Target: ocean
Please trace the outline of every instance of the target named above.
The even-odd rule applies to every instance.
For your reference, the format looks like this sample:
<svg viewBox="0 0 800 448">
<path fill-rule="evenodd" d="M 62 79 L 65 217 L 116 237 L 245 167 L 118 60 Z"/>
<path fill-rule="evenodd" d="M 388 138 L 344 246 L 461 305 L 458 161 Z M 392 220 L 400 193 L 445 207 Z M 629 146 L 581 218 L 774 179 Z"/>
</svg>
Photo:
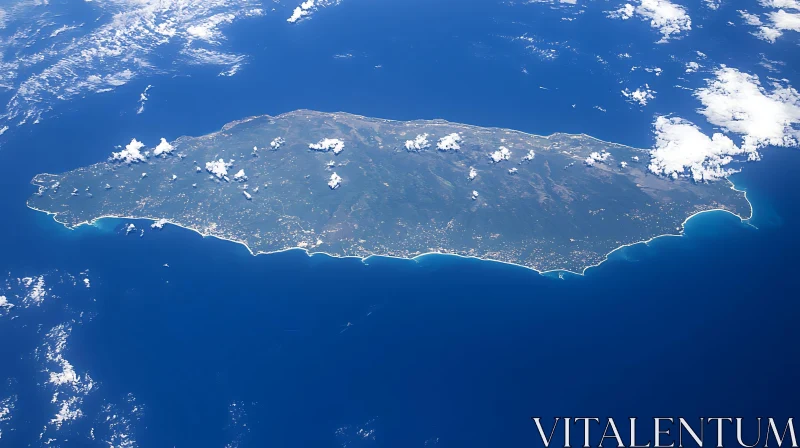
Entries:
<svg viewBox="0 0 800 448">
<path fill-rule="evenodd" d="M 621 63 L 597 64 L 595 48 L 565 49 L 605 21 L 601 10 L 588 10 L 553 61 L 529 53 L 515 36 L 567 32 L 550 19 L 562 13 L 548 9 L 526 22 L 517 9 L 456 8 L 454 2 L 346 2 L 297 27 L 278 26 L 281 16 L 245 22 L 231 36 L 231 46 L 252 56 L 241 72 L 227 79 L 202 66 L 136 81 L 108 93 L 57 106 L 51 119 L 11 132 L 0 152 L 0 269 L 9 285 L 26 276 L 78 280 L 49 284 L 54 293 L 13 320 L 0 321 L 0 380 L 0 397 L 17 396 L 11 431 L 3 430 L 1 446 L 40 446 L 55 432 L 41 430 L 57 411 L 42 366 L 42 340 L 58 323 L 72 322 L 65 356 L 80 374 L 90 373 L 94 388 L 82 401 L 82 415 L 66 430 L 79 434 L 59 441 L 59 447 L 96 446 L 104 440 L 136 440 L 142 447 L 271 446 L 285 447 L 380 446 L 513 447 L 540 446 L 532 416 L 789 416 L 800 398 L 796 385 L 798 362 L 796 283 L 800 190 L 793 187 L 800 154 L 794 149 L 765 149 L 762 162 L 746 164 L 732 179 L 754 205 L 754 218 L 747 223 L 720 211 L 691 218 L 682 237 L 667 237 L 620 250 L 584 275 L 540 275 L 524 268 L 446 256 L 426 256 L 413 261 L 392 259 L 342 260 L 296 251 L 252 257 L 244 247 L 171 226 L 156 232 L 145 222 L 109 219 L 71 231 L 25 206 L 35 173 L 64 171 L 106 159 L 114 147 L 136 138 L 146 143 L 215 131 L 230 121 L 255 114 L 275 114 L 300 108 L 347 112 L 393 119 L 440 118 L 477 125 L 506 127 L 533 133 L 582 132 L 607 140 L 646 148 L 652 144 L 652 115 L 669 111 L 696 118 L 690 93 L 666 95 L 672 80 L 634 71 L 629 77 L 645 76 L 666 93 L 645 110 L 621 101 L 618 90 L 606 86 L 622 72 Z M 594 46 L 639 54 L 636 63 L 645 67 L 670 52 L 701 45 L 712 24 L 668 49 L 632 39 L 632 28 L 600 36 Z M 708 55 L 721 63 L 734 56 L 733 41 L 706 43 Z M 153 84 L 144 114 L 136 115 L 138 93 Z M 146 232 L 126 234 L 123 227 L 130 222 Z"/>
</svg>

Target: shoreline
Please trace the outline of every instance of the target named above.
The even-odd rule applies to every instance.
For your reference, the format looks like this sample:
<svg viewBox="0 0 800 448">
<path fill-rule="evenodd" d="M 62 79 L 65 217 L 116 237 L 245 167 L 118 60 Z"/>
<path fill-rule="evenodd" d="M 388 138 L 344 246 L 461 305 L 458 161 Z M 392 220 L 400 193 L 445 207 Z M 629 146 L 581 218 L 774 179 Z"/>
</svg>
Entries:
<svg viewBox="0 0 800 448">
<path fill-rule="evenodd" d="M 640 244 L 647 244 L 659 238 L 684 236 L 686 223 L 695 216 L 710 212 L 719 211 L 728 213 L 738 218 L 744 223 L 753 218 L 754 208 L 745 191 L 737 188 L 727 176 L 723 181 L 728 182 L 732 191 L 741 192 L 750 209 L 748 218 L 731 211 L 721 208 L 714 208 L 693 213 L 683 220 L 675 233 L 660 234 L 643 240 L 636 241 L 616 247 L 604 255 L 600 261 L 575 270 L 564 268 L 541 270 L 518 263 L 446 252 L 425 252 L 409 258 L 382 254 L 371 254 L 366 256 L 350 255 L 337 255 L 322 251 L 313 251 L 314 248 L 292 247 L 271 251 L 255 251 L 243 241 L 207 233 L 167 219 L 157 217 L 135 216 L 103 215 L 71 226 L 58 220 L 58 213 L 39 209 L 26 202 L 28 208 L 53 216 L 54 221 L 71 230 L 84 225 L 94 225 L 97 221 L 105 219 L 156 221 L 163 221 L 168 224 L 195 232 L 204 238 L 210 237 L 239 244 L 245 247 L 252 256 L 267 255 L 294 250 L 302 250 L 310 257 L 314 255 L 326 255 L 332 258 L 355 258 L 364 262 L 374 257 L 392 259 L 417 261 L 423 257 L 434 255 L 444 255 L 490 262 L 519 267 L 542 275 L 558 273 L 560 275 L 566 273 L 584 276 L 588 270 L 599 266 L 606 262 L 612 254 L 622 249 Z M 240 125 L 263 119 L 270 120 L 278 120 L 300 115 L 324 115 L 336 120 L 343 117 L 371 122 L 405 124 L 447 125 L 484 131 L 488 130 L 498 132 L 514 133 L 527 137 L 539 138 L 547 140 L 560 136 L 568 138 L 585 138 L 605 144 L 650 153 L 646 150 L 626 145 L 602 140 L 583 133 L 575 134 L 555 132 L 545 136 L 507 128 L 487 127 L 454 122 L 442 119 L 397 120 L 371 117 L 345 112 L 324 112 L 307 109 L 297 109 L 273 116 L 268 114 L 256 115 L 229 122 L 222 126 L 220 130 L 195 137 L 185 135 L 177 138 L 171 142 L 176 145 L 185 139 L 212 137 L 230 130 Z M 45 186 L 39 181 L 48 176 L 59 176 L 51 173 L 38 173 L 30 182 L 41 190 Z M 94 165 L 107 163 L 99 162 Z"/>
<path fill-rule="evenodd" d="M 584 133 L 577 133 L 554 132 L 547 135 L 537 134 L 514 129 L 490 126 L 483 126 L 450 121 L 443 118 L 401 120 L 372 117 L 341 111 L 327 112 L 308 109 L 297 109 L 273 116 L 268 114 L 256 115 L 233 121 L 226 124 L 218 131 L 196 137 L 186 135 L 178 137 L 175 141 L 184 138 L 196 138 L 214 135 L 227 131 L 241 124 L 260 119 L 279 119 L 298 114 L 321 114 L 335 116 L 346 116 L 370 122 L 376 122 L 402 124 L 415 124 L 446 125 L 485 130 L 513 132 L 528 137 L 541 138 L 549 140 L 553 137 L 558 136 L 579 137 L 591 139 L 605 144 L 627 148 L 649 153 L 650 150 L 636 147 L 620 143 L 603 140 Z"/>
<path fill-rule="evenodd" d="M 606 145 L 629 149 L 649 155 L 650 150 L 619 143 L 603 140 L 584 133 L 573 134 L 575 133 L 556 132 L 546 135 L 536 134 L 509 128 L 495 127 L 488 127 L 451 121 L 441 118 L 428 119 L 400 120 L 371 117 L 342 111 L 334 112 L 326 112 L 307 109 L 297 109 L 276 115 L 263 114 L 247 117 L 224 124 L 219 130 L 196 136 L 182 135 L 168 142 L 176 147 L 185 140 L 213 137 L 230 130 L 237 126 L 261 119 L 276 120 L 300 114 L 317 114 L 330 116 L 334 118 L 344 116 L 369 122 L 391 123 L 398 124 L 421 124 L 458 127 L 474 130 L 486 130 L 498 132 L 514 133 L 524 137 L 551 140 L 556 137 L 563 136 L 569 138 L 586 138 Z M 70 169 L 61 174 L 100 165 L 108 165 L 108 161 L 103 160 L 88 165 Z M 58 176 L 59 174 L 43 172 L 35 175 L 30 182 L 36 186 L 35 180 L 41 176 Z"/>
<path fill-rule="evenodd" d="M 251 256 L 268 255 L 282 253 L 295 250 L 303 251 L 310 258 L 316 255 L 324 255 L 336 259 L 359 259 L 363 263 L 374 257 L 418 262 L 420 258 L 433 255 L 454 257 L 508 265 L 532 271 L 543 276 L 550 274 L 559 274 L 560 279 L 564 273 L 585 277 L 587 271 L 600 266 L 607 261 L 612 254 L 623 249 L 641 244 L 648 244 L 657 239 L 668 237 L 684 237 L 686 225 L 693 217 L 712 212 L 724 212 L 739 218 L 741 222 L 752 225 L 746 221 L 751 220 L 754 214 L 754 207 L 747 195 L 747 191 L 738 189 L 734 183 L 729 178 L 725 178 L 731 189 L 742 193 L 750 209 L 750 214 L 746 218 L 731 211 L 719 208 L 700 211 L 689 216 L 681 223 L 680 230 L 676 233 L 659 234 L 648 239 L 622 245 L 610 251 L 597 263 L 583 267 L 579 273 L 568 269 L 552 269 L 541 271 L 529 266 L 494 259 L 439 252 L 426 252 L 410 258 L 399 257 L 390 255 L 372 254 L 365 257 L 350 255 L 337 255 L 322 251 L 312 252 L 308 248 L 294 247 L 271 251 L 262 251 L 254 252 L 245 242 L 216 235 L 203 233 L 199 230 L 162 218 L 107 215 L 101 216 L 70 226 L 58 220 L 58 213 L 35 208 L 26 202 L 26 207 L 53 217 L 53 220 L 71 231 L 86 225 L 96 227 L 95 223 L 103 219 L 138 220 L 155 222 L 163 221 L 167 224 L 197 233 L 204 238 L 213 238 L 238 244 L 244 246 Z"/>
</svg>

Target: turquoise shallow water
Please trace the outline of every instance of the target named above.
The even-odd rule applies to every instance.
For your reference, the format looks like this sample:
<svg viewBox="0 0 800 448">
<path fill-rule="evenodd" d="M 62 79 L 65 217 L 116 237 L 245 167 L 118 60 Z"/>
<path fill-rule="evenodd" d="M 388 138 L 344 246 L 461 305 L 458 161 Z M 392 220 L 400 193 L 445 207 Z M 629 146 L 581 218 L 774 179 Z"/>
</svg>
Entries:
<svg viewBox="0 0 800 448">
<path fill-rule="evenodd" d="M 0 327 L 0 338 L 16 341 L 4 347 L 1 356 L 18 362 L 4 363 L 0 374 L 18 379 L 12 388 L 29 403 L 47 403 L 48 395 L 34 381 L 42 376 L 28 353 L 40 343 L 41 330 L 83 310 L 95 317 L 74 326 L 67 353 L 75 367 L 88 371 L 101 386 L 82 405 L 86 413 L 100 416 L 103 402 L 124 403 L 130 393 L 145 409 L 137 419 L 136 436 L 143 446 L 222 446 L 234 438 L 250 445 L 315 446 L 419 446 L 437 438 L 443 446 L 526 446 L 538 440 L 528 418 L 533 415 L 757 415 L 790 413 L 795 399 L 792 371 L 797 367 L 794 321 L 797 311 L 793 283 L 797 246 L 793 237 L 795 192 L 775 187 L 775 180 L 789 181 L 797 153 L 777 150 L 743 177 L 757 207 L 764 206 L 764 222 L 754 219 L 757 230 L 724 213 L 703 214 L 689 221 L 685 238 L 665 238 L 619 251 L 585 276 L 544 277 L 522 268 L 445 256 L 430 256 L 413 261 L 373 258 L 366 263 L 307 255 L 299 251 L 253 257 L 241 246 L 170 226 L 159 232 L 125 236 L 120 220 L 104 220 L 100 226 L 64 231 L 44 215 L 21 210 L 17 219 L 27 223 L 14 234 L 15 263 L 2 266 L 18 275 L 52 269 L 89 271 L 91 289 L 79 290 L 54 285 L 61 298 Z M 11 441 L 31 440 L 40 430 L 39 425 L 22 426 L 8 436 Z M 47 417 L 50 408 L 29 405 L 17 411 L 32 421 Z M 71 429 L 80 433 L 99 422 L 85 417 Z M 243 411 L 232 425 L 231 405 Z M 375 441 L 364 439 L 360 430 L 374 431 Z"/>
</svg>

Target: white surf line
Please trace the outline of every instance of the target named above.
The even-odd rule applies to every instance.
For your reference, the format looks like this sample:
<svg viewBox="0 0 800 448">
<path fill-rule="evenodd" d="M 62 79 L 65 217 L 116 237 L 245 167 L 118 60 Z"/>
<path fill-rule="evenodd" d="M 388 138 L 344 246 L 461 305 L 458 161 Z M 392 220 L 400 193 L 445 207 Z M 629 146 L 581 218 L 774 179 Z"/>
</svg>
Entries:
<svg viewBox="0 0 800 448">
<path fill-rule="evenodd" d="M 628 247 L 634 246 L 640 244 L 648 244 L 656 239 L 668 237 L 684 237 L 686 223 L 696 216 L 706 213 L 715 212 L 723 212 L 728 213 L 740 219 L 741 223 L 749 224 L 749 220 L 753 218 L 754 208 L 748 197 L 746 191 L 737 189 L 735 185 L 728 177 L 724 178 L 730 183 L 732 190 L 743 193 L 744 198 L 747 202 L 750 209 L 750 216 L 746 218 L 731 211 L 719 208 L 704 210 L 693 214 L 688 217 L 682 222 L 680 232 L 676 234 L 664 234 L 655 236 L 649 239 L 620 246 L 608 253 L 603 260 L 596 264 L 585 267 L 580 274 L 569 271 L 560 270 L 550 271 L 544 273 L 553 272 L 568 272 L 579 275 L 584 276 L 587 270 L 597 267 L 606 262 L 613 253 Z"/>
<path fill-rule="evenodd" d="M 246 242 L 203 232 L 194 228 L 162 218 L 109 215 L 104 215 L 88 221 L 83 221 L 72 226 L 58 220 L 58 213 L 38 209 L 29 205 L 28 208 L 53 216 L 54 221 L 70 230 L 74 230 L 85 225 L 94 226 L 97 221 L 104 219 L 108 219 L 157 221 L 162 220 L 174 226 L 195 232 L 204 238 L 208 237 L 239 244 L 245 247 L 252 256 L 282 253 L 293 250 L 300 250 L 305 252 L 307 256 L 312 257 L 316 255 L 325 255 L 335 259 L 358 259 L 366 263 L 371 257 L 412 261 L 418 262 L 420 258 L 432 255 L 457 257 L 463 259 L 469 259 L 518 267 L 535 272 L 541 275 L 557 273 L 567 273 L 583 277 L 589 269 L 598 267 L 607 261 L 612 254 L 622 249 L 640 244 L 648 244 L 656 239 L 670 237 L 684 237 L 686 223 L 694 217 L 702 214 L 714 212 L 725 212 L 739 218 L 742 223 L 748 224 L 754 213 L 754 208 L 748 197 L 746 191 L 737 189 L 730 179 L 725 178 L 731 185 L 731 189 L 742 193 L 750 208 L 750 216 L 746 218 L 731 211 L 719 208 L 700 211 L 689 216 L 681 224 L 681 230 L 677 233 L 661 234 L 648 239 L 622 245 L 607 253 L 601 261 L 595 264 L 584 267 L 579 273 L 568 269 L 552 269 L 541 271 L 531 267 L 511 262 L 443 252 L 426 252 L 410 258 L 399 257 L 390 255 L 372 254 L 365 256 L 339 255 L 321 251 L 311 252 L 308 248 L 293 247 L 272 251 L 262 251 L 254 252 Z"/>
<path fill-rule="evenodd" d="M 88 221 L 81 222 L 72 227 L 57 219 L 58 213 L 38 209 L 27 204 L 28 208 L 51 215 L 55 221 L 72 230 L 83 225 L 93 225 L 96 221 L 107 218 L 156 221 L 162 220 L 171 225 L 193 231 L 204 237 L 210 237 L 243 245 L 251 255 L 266 255 L 301 249 L 310 257 L 317 254 L 326 255 L 332 258 L 345 259 L 351 258 L 359 259 L 363 262 L 373 257 L 415 261 L 419 258 L 431 255 L 442 255 L 498 263 L 527 269 L 542 275 L 553 273 L 568 273 L 580 276 L 585 276 L 586 271 L 599 266 L 606 262 L 612 254 L 622 249 L 640 244 L 647 244 L 659 238 L 683 236 L 686 223 L 695 216 L 711 212 L 725 212 L 739 218 L 741 222 L 751 225 L 748 221 L 753 217 L 754 209 L 745 190 L 738 190 L 728 177 L 724 179 L 729 182 L 732 190 L 743 193 L 750 209 L 750 216 L 746 218 L 731 211 L 719 208 L 705 210 L 692 214 L 683 221 L 679 232 L 658 235 L 648 239 L 622 245 L 612 250 L 598 263 L 584 267 L 579 273 L 565 268 L 540 271 L 532 267 L 510 262 L 443 252 L 429 252 L 406 258 L 388 255 L 372 254 L 364 257 L 332 254 L 323 251 L 313 252 L 301 247 L 294 247 L 271 251 L 254 252 L 245 242 L 203 232 L 187 226 L 161 218 L 104 215 Z M 354 117 L 366 121 L 399 124 L 421 124 L 459 127 L 475 130 L 488 130 L 510 132 L 530 137 L 542 138 L 549 140 L 555 136 L 582 137 L 613 146 L 649 153 L 649 150 L 628 146 L 623 144 L 605 141 L 583 133 L 578 134 L 556 133 L 545 136 L 507 128 L 487 127 L 452 122 L 442 119 L 403 121 L 370 117 L 344 112 L 324 112 L 305 109 L 299 109 L 274 116 L 262 115 L 248 117 L 225 124 L 219 131 L 201 136 L 210 137 L 229 130 L 236 126 L 259 119 L 276 120 L 299 114 L 316 114 Z M 184 139 L 201 137 L 182 136 L 172 142 L 177 142 Z M 41 173 L 36 176 L 61 176 L 48 173 Z M 40 190 L 47 187 L 38 184 Z M 94 165 L 104 164 L 107 162 L 99 162 Z"/>
</svg>

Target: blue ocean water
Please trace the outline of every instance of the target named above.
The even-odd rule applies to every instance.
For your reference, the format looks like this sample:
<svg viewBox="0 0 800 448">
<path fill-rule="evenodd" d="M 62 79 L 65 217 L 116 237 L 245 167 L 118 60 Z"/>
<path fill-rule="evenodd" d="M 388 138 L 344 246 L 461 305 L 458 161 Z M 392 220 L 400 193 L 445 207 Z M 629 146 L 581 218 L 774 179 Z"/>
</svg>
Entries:
<svg viewBox="0 0 800 448">
<path fill-rule="evenodd" d="M 75 320 L 66 354 L 77 370 L 90 373 L 98 388 L 83 402 L 84 415 L 72 428 L 77 434 L 126 432 L 142 446 L 258 446 L 517 447 L 539 443 L 530 416 L 790 416 L 800 396 L 795 385 L 798 365 L 796 282 L 800 190 L 793 188 L 800 152 L 768 148 L 761 163 L 749 164 L 731 180 L 747 192 L 756 212 L 749 225 L 726 213 L 700 214 L 688 222 L 684 238 L 664 238 L 615 252 L 607 262 L 581 276 L 541 276 L 532 271 L 489 262 L 433 256 L 413 261 L 382 259 L 338 260 L 295 251 L 253 258 L 245 248 L 170 226 L 128 235 L 121 228 L 130 221 L 109 220 L 70 231 L 24 205 L 33 188 L 28 181 L 38 172 L 59 172 L 105 159 L 113 147 L 135 138 L 148 142 L 215 131 L 228 121 L 255 114 L 275 114 L 299 108 L 338 110 L 393 119 L 438 118 L 536 133 L 580 132 L 631 145 L 650 146 L 652 114 L 671 112 L 694 118 L 690 92 L 661 95 L 646 112 L 620 100 L 619 90 L 607 88 L 625 75 L 633 86 L 646 78 L 656 90 L 671 88 L 675 76 L 654 77 L 615 63 L 596 64 L 602 48 L 632 53 L 638 66 L 660 64 L 669 54 L 701 49 L 719 62 L 732 61 L 743 48 L 755 55 L 764 44 L 728 30 L 730 9 L 686 39 L 667 47 L 654 45 L 644 22 L 617 27 L 618 33 L 597 33 L 609 23 L 600 7 L 588 9 L 575 29 L 553 18 L 562 14 L 550 9 L 498 9 L 486 2 L 465 10 L 454 1 L 347 2 L 298 27 L 277 26 L 282 17 L 244 23 L 231 36 L 231 45 L 252 57 L 243 71 L 232 78 L 216 77 L 217 71 L 199 68 L 130 83 L 109 94 L 90 96 L 55 109 L 56 118 L 14 131 L 0 153 L 0 211 L 0 271 L 17 278 L 55 272 L 91 278 L 91 287 L 59 288 L 65 292 L 0 328 L 0 378 L 15 379 L 0 387 L 0 396 L 18 395 L 13 432 L 3 433 L 2 446 L 39 446 L 42 425 L 54 415 L 40 367 L 32 355 L 46 332 L 65 320 Z M 581 46 L 575 53 L 562 47 L 556 60 L 541 60 L 512 37 L 529 33 Z M 149 84 L 154 84 L 145 114 L 135 115 L 137 95 Z M 86 436 L 68 438 L 58 446 L 96 446 Z M 745 59 L 738 66 L 755 70 L 757 60 Z M 702 79 L 686 79 L 686 86 L 697 87 Z"/>
</svg>

